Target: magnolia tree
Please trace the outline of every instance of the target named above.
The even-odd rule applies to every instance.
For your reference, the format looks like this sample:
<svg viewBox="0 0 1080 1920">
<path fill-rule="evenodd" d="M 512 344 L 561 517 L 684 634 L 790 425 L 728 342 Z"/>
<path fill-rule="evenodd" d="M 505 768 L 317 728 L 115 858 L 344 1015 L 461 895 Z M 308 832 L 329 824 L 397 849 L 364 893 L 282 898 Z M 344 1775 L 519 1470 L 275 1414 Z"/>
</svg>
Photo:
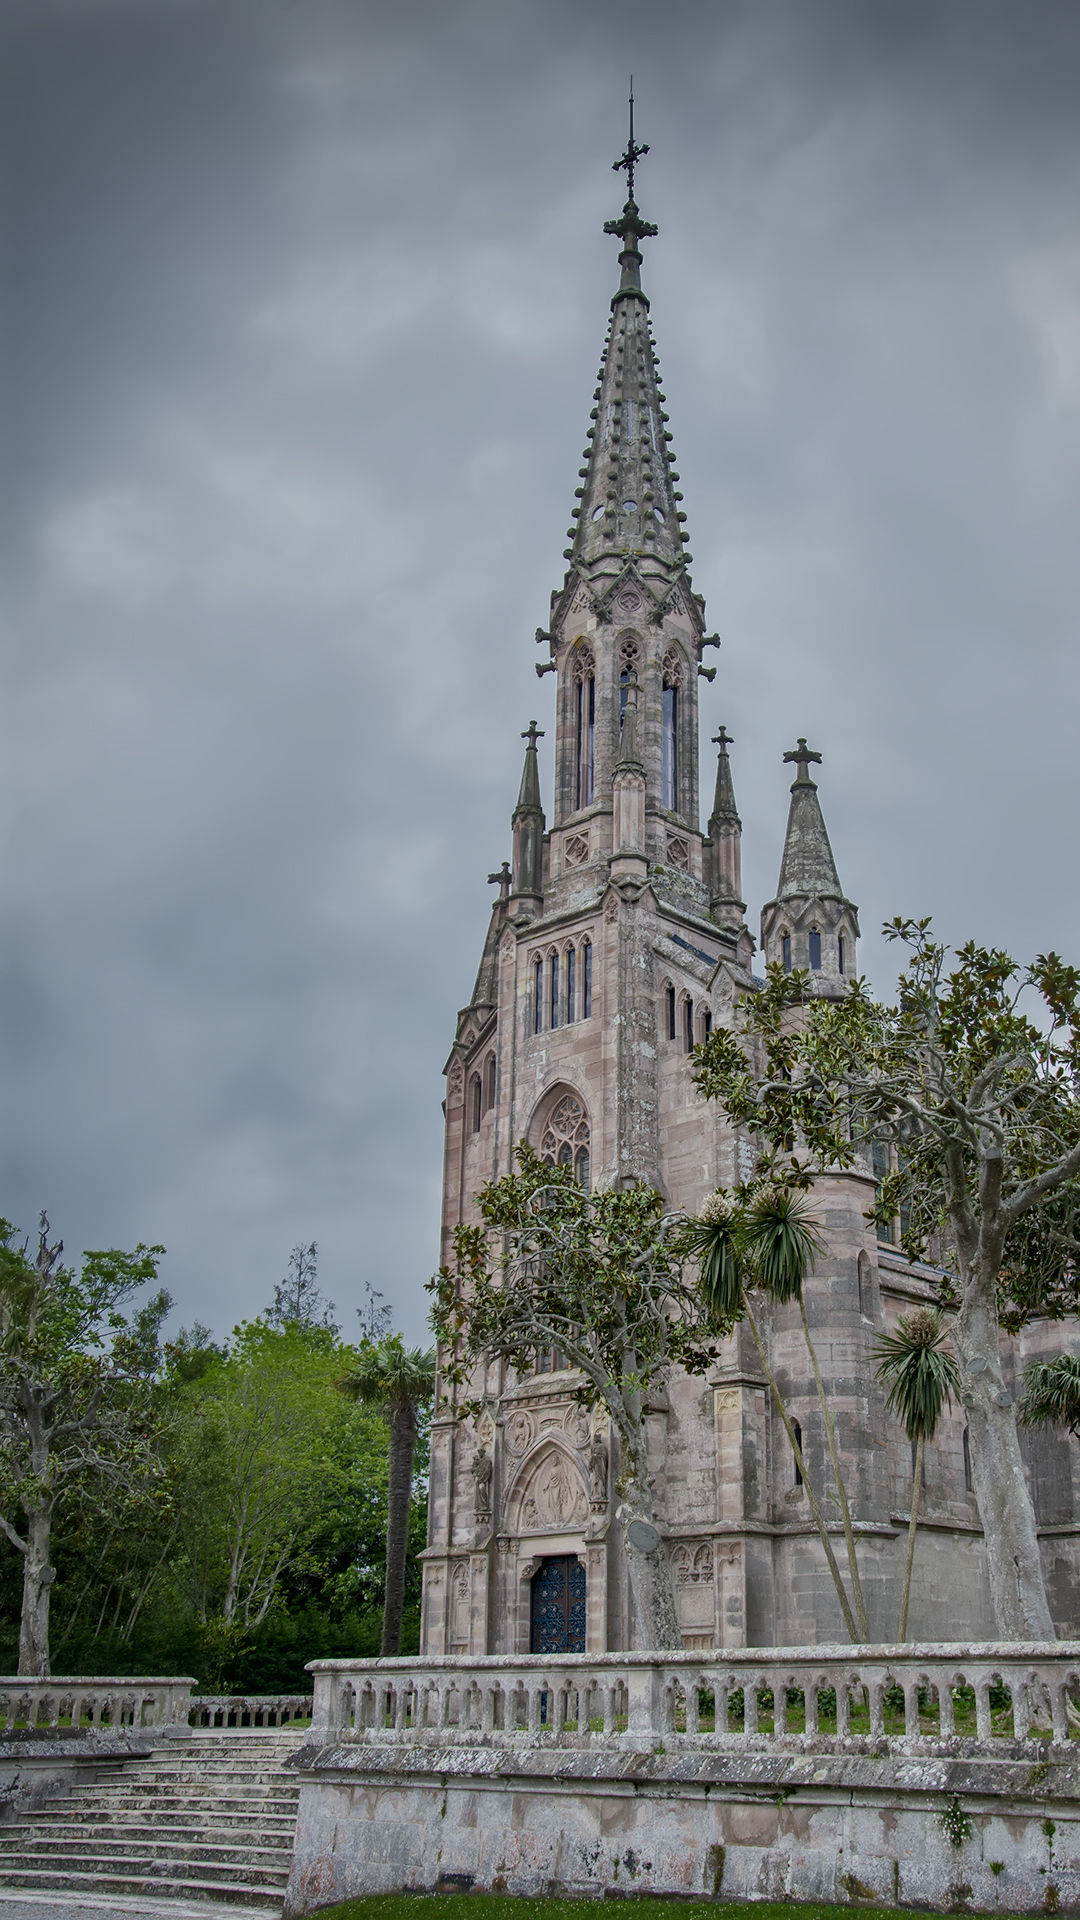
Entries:
<svg viewBox="0 0 1080 1920">
<path fill-rule="evenodd" d="M 524 1143 L 516 1152 L 518 1171 L 484 1188 L 477 1199 L 483 1226 L 458 1226 L 453 1260 L 431 1284 L 444 1383 L 464 1391 L 455 1408 L 459 1417 L 477 1417 L 485 1404 L 468 1392 L 478 1367 L 499 1361 L 523 1376 L 535 1371 L 537 1351 L 556 1346 L 581 1377 L 576 1395 L 584 1405 L 605 1410 L 620 1444 L 616 1516 L 622 1530 L 641 1641 L 647 1650 L 682 1647 L 667 1557 L 660 1546 L 646 1436 L 646 1416 L 676 1364 L 691 1373 L 703 1373 L 716 1355 L 722 1330 L 683 1269 L 692 1241 L 683 1218 L 665 1215 L 660 1195 L 645 1187 L 585 1192 L 567 1167 L 549 1168 Z"/>
<path fill-rule="evenodd" d="M 1001 1639 L 1053 1639 L 1034 1516 L 1020 1452 L 1016 1405 L 1003 1377 L 1001 1335 L 1039 1314 L 1075 1311 L 1080 1231 L 1080 972 L 1051 954 L 1022 969 L 1006 954 L 969 944 L 954 954 L 931 937 L 930 923 L 895 920 L 885 929 L 909 951 L 895 1007 L 876 1003 L 860 980 L 840 1002 L 813 998 L 810 976 L 769 967 L 765 989 L 741 1002 L 736 1030 L 716 1030 L 697 1052 L 695 1078 L 706 1095 L 721 1101 L 734 1123 L 754 1129 L 773 1167 L 850 1167 L 873 1140 L 889 1144 L 896 1165 L 882 1182 L 879 1206 L 883 1218 L 901 1217 L 903 1250 L 911 1257 L 929 1256 L 942 1266 L 941 1301 L 955 1309 L 949 1329 L 970 1430 L 974 1487 L 984 1531 L 993 1611 Z"/>
<path fill-rule="evenodd" d="M 45 1676 L 49 1671 L 49 1612 L 55 1570 L 51 1562 L 52 1527 L 62 1504 L 91 1497 L 99 1504 L 164 1499 L 164 1478 L 156 1448 L 152 1380 L 159 1360 L 158 1333 L 171 1303 L 163 1289 L 128 1320 L 119 1308 L 156 1276 L 161 1247 L 86 1253 L 80 1274 L 62 1265 L 63 1242 L 49 1243 L 49 1222 L 43 1214 L 36 1255 L 16 1243 L 13 1228 L 0 1220 L 0 1531 L 22 1558 L 22 1598 L 19 1649 L 19 1674 Z"/>
</svg>

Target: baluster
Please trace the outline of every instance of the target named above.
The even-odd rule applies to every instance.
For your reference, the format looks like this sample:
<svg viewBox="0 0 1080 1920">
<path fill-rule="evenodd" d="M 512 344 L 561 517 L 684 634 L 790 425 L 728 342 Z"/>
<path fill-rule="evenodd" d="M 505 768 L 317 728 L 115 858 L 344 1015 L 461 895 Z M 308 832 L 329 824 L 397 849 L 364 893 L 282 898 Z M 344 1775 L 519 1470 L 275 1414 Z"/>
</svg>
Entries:
<svg viewBox="0 0 1080 1920">
<path fill-rule="evenodd" d="M 883 1715 L 886 1681 L 882 1679 L 868 1679 L 866 1684 L 869 1712 L 871 1739 L 881 1739 L 884 1734 L 884 1722 Z"/>
<path fill-rule="evenodd" d="M 909 1677 L 903 1681 L 904 1703 L 904 1732 L 907 1739 L 917 1738 L 920 1732 L 919 1719 L 919 1677 Z"/>
<path fill-rule="evenodd" d="M 1055 1744 L 1070 1744 L 1069 1725 L 1066 1701 L 1067 1697 L 1068 1679 L 1061 1679 L 1055 1674 L 1045 1689 L 1049 1699 L 1053 1730 L 1052 1738 Z"/>
<path fill-rule="evenodd" d="M 700 1728 L 700 1699 L 699 1690 L 701 1683 L 701 1675 L 692 1675 L 687 1678 L 685 1686 L 685 1730 L 688 1735 L 698 1735 Z"/>
<path fill-rule="evenodd" d="M 826 1683 L 822 1677 L 814 1678 L 807 1676 L 804 1685 L 805 1719 L 804 1726 L 805 1734 L 809 1737 L 817 1736 L 819 1732 L 819 1692 Z"/>
<path fill-rule="evenodd" d="M 542 1695 L 543 1691 L 542 1685 L 535 1681 L 527 1687 L 527 1698 L 528 1706 L 527 1729 L 530 1734 L 534 1736 L 540 1732 Z"/>
<path fill-rule="evenodd" d="M 758 1700 L 758 1676 L 747 1674 L 743 1683 L 744 1709 L 744 1738 L 758 1735 L 759 1729 Z"/>
<path fill-rule="evenodd" d="M 992 1725 L 989 1695 L 990 1689 L 990 1678 L 986 1675 L 980 1675 L 975 1682 L 976 1717 L 977 1737 L 980 1742 L 989 1742 L 992 1737 Z"/>
<path fill-rule="evenodd" d="M 609 1737 L 614 1735 L 616 1728 L 616 1685 L 613 1681 L 603 1685 L 602 1695 L 603 1701 L 603 1736 Z"/>
<path fill-rule="evenodd" d="M 1029 1736 L 1032 1717 L 1036 1714 L 1043 1703 L 1044 1693 L 1032 1669 L 1025 1675 L 1010 1676 L 1010 1693 L 1014 1738 L 1024 1740 Z"/>
</svg>

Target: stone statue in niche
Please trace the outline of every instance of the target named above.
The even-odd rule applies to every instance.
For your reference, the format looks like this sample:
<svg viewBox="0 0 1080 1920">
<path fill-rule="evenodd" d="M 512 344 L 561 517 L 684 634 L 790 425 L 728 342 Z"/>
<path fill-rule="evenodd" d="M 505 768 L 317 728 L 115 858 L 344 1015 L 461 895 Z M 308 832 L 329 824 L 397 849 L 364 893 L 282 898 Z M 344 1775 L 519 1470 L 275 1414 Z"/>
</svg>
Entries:
<svg viewBox="0 0 1080 1920">
<path fill-rule="evenodd" d="M 601 1433 L 595 1432 L 590 1442 L 587 1459 L 590 1487 L 590 1500 L 593 1511 L 605 1511 L 608 1500 L 608 1454 L 606 1442 Z"/>
<path fill-rule="evenodd" d="M 471 1469 L 474 1480 L 474 1507 L 475 1517 L 478 1522 L 491 1519 L 493 1463 L 489 1453 L 481 1446 L 474 1455 Z"/>
</svg>

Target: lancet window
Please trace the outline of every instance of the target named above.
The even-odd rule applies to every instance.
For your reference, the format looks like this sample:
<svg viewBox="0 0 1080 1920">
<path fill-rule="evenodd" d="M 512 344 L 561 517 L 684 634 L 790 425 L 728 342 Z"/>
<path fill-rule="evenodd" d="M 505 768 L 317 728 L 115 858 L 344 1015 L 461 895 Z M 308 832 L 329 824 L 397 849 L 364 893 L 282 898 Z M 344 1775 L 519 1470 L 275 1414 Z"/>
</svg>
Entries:
<svg viewBox="0 0 1080 1920">
<path fill-rule="evenodd" d="M 586 650 L 580 650 L 574 659 L 573 678 L 575 740 L 575 806 L 580 809 L 591 804 L 594 796 L 595 728 L 595 665 L 592 654 Z"/>
<path fill-rule="evenodd" d="M 781 936 L 781 954 L 783 971 L 789 974 L 792 970 L 792 939 L 790 933 L 784 931 Z"/>
<path fill-rule="evenodd" d="M 670 1041 L 674 1041 L 677 1035 L 677 1003 L 675 986 L 668 984 L 665 995 L 667 1022 L 667 1036 Z"/>
<path fill-rule="evenodd" d="M 843 934 L 839 934 L 837 942 L 838 958 L 838 970 L 841 975 L 845 973 L 846 955 L 845 940 Z"/>
<path fill-rule="evenodd" d="M 662 692 L 662 805 L 671 810 L 679 810 L 679 757 L 678 746 L 680 697 L 683 681 L 683 660 L 677 649 L 671 647 L 664 657 Z"/>
<path fill-rule="evenodd" d="M 683 1006 L 684 1018 L 685 1050 L 692 1053 L 695 1042 L 694 1023 L 694 1011 L 692 999 L 686 997 Z"/>
<path fill-rule="evenodd" d="M 496 1091 L 496 1063 L 494 1051 L 488 1055 L 485 1065 L 485 1110 L 489 1110 L 495 1105 Z"/>
<path fill-rule="evenodd" d="M 640 679 L 640 651 L 636 639 L 630 638 L 621 643 L 619 651 L 620 668 L 619 691 L 619 724 L 621 733 L 627 702 L 631 674 L 637 674 Z"/>
<path fill-rule="evenodd" d="M 550 972 L 549 981 L 550 1003 L 550 1025 L 553 1030 L 560 1026 L 560 977 L 559 956 L 557 952 L 553 952 L 550 957 Z"/>
<path fill-rule="evenodd" d="M 537 956 L 534 961 L 533 1026 L 534 1033 L 538 1034 L 542 1031 L 543 1023 L 543 957 Z"/>
<path fill-rule="evenodd" d="M 572 1168 L 579 1184 L 588 1188 L 590 1177 L 590 1128 L 583 1106 L 575 1096 L 567 1094 L 558 1101 L 544 1127 L 540 1142 L 540 1158 L 549 1166 L 564 1165 Z"/>
<path fill-rule="evenodd" d="M 476 1074 L 471 1077 L 469 1092 L 469 1103 L 470 1123 L 472 1132 L 478 1132 L 481 1124 L 482 1114 L 482 1085 L 480 1075 Z"/>
<path fill-rule="evenodd" d="M 568 1024 L 572 1024 L 576 1018 L 576 955 L 575 950 L 572 946 L 567 950 L 566 961 L 566 1015 Z"/>
<path fill-rule="evenodd" d="M 816 928 L 812 928 L 809 933 L 808 940 L 809 966 L 811 971 L 820 971 L 822 966 L 822 939 L 820 931 Z"/>
<path fill-rule="evenodd" d="M 586 1020 L 592 1016 L 592 943 L 586 938 L 581 949 L 581 1017 Z"/>
</svg>

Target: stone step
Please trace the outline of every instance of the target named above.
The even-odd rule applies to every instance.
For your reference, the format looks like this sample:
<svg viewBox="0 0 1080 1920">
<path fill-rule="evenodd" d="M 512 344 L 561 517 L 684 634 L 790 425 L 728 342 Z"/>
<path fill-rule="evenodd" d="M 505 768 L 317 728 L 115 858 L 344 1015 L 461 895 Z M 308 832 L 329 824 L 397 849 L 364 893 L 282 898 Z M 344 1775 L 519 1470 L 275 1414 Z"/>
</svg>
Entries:
<svg viewBox="0 0 1080 1920">
<path fill-rule="evenodd" d="M 253 1850 L 269 1864 L 276 1864 L 280 1855 L 291 1857 L 292 1837 L 288 1832 L 272 1835 L 254 1829 L 250 1835 L 238 1834 L 233 1830 L 221 1835 L 213 1833 L 163 1835 L 159 1828 L 143 1826 L 121 1829 L 107 1835 L 104 1831 L 40 1832 L 24 1827 L 9 1839 L 7 1831 L 0 1838 L 0 1865 L 14 1853 L 49 1855 L 79 1851 L 89 1858 L 106 1852 L 110 1857 L 121 1851 L 137 1851 L 141 1848 L 151 1849 L 163 1858 L 251 1856 Z"/>
<path fill-rule="evenodd" d="M 134 1826 L 144 1826 L 154 1832 L 201 1828 L 210 1825 L 229 1830 L 280 1833 L 291 1837 L 295 1830 L 296 1820 L 295 1809 L 277 1814 L 260 1814 L 257 1818 L 246 1812 L 221 1812 L 219 1808 L 193 1809 L 189 1807 L 170 1809 L 153 1808 L 152 1819 L 145 1808 L 133 1807 L 122 1809 L 65 1812 L 56 1808 L 35 1814 L 32 1828 L 20 1823 L 0 1828 L 0 1845 L 5 1836 L 17 1831 L 65 1831 L 93 1833 L 112 1826 L 127 1832 Z"/>
<path fill-rule="evenodd" d="M 0 1887 L 45 1893 L 66 1892 L 98 1895 L 109 1894 L 155 1901 L 166 1892 L 194 1901 L 205 1900 L 225 1904 L 266 1908 L 270 1904 L 280 1913 L 284 1898 L 263 1887 L 243 1882 L 234 1882 L 226 1889 L 221 1883 L 199 1879 L 175 1877 L 166 1883 L 136 1874 L 118 1873 L 41 1873 L 27 1870 L 17 1875 L 0 1874 Z"/>
<path fill-rule="evenodd" d="M 149 1783 L 144 1788 L 137 1784 L 119 1787 L 111 1798 L 95 1792 L 89 1794 L 80 1803 L 88 1808 L 143 1804 L 156 1807 L 171 1804 L 201 1804 L 248 1808 L 254 1811 L 296 1809 L 300 1785 L 291 1791 L 288 1785 L 249 1792 L 235 1786 L 228 1792 L 217 1793 L 207 1790 L 204 1782 L 198 1792 L 185 1793 L 176 1787 L 164 1786 L 157 1788 Z"/>
<path fill-rule="evenodd" d="M 155 1882 L 183 1882 L 187 1877 L 226 1886 L 239 1879 L 246 1884 L 262 1886 L 266 1892 L 285 1888 L 289 1873 L 289 1861 L 267 1863 L 244 1852 L 237 1858 L 221 1860 L 162 1860 L 151 1847 L 130 1851 L 104 1850 L 87 1858 L 79 1851 L 42 1856 L 35 1852 L 15 1853 L 3 1858 L 0 1877 L 17 1878 L 28 1872 L 48 1872 L 60 1876 L 80 1872 L 130 1876 Z"/>
</svg>

